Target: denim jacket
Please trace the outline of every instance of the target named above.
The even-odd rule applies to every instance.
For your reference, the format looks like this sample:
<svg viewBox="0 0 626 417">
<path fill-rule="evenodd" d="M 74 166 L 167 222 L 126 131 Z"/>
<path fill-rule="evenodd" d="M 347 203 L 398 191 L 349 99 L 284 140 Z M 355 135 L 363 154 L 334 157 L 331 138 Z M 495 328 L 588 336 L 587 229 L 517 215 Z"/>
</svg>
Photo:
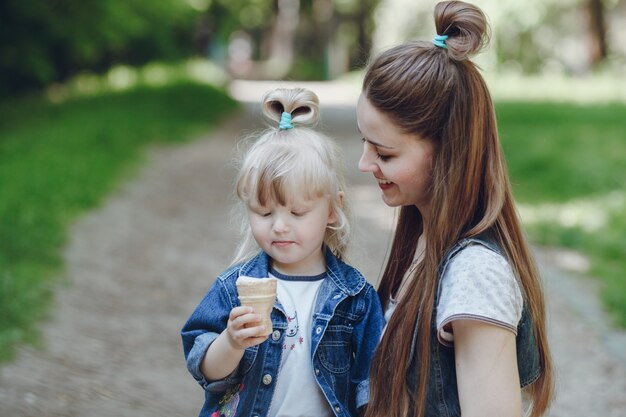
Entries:
<svg viewBox="0 0 626 417">
<path fill-rule="evenodd" d="M 367 404 L 369 392 L 368 376 L 371 359 L 381 335 L 384 322 L 381 306 L 375 290 L 356 269 L 342 262 L 325 248 L 325 255 L 328 275 L 319 289 L 313 312 L 311 328 L 311 359 L 316 379 L 336 417 L 357 415 L 357 409 Z M 268 255 L 262 252 L 253 259 L 230 268 L 221 274 L 181 330 L 184 351 L 189 371 L 205 391 L 205 403 L 200 413 L 201 417 L 209 417 L 224 407 L 226 403 L 235 405 L 237 417 L 266 416 L 270 407 L 280 363 L 287 325 L 287 318 L 281 304 L 277 301 L 271 314 L 273 331 L 269 338 L 261 344 L 246 349 L 237 369 L 225 379 L 208 382 L 200 371 L 200 365 L 209 346 L 226 327 L 230 310 L 239 305 L 235 283 L 238 276 L 267 277 L 270 267 Z"/>
<path fill-rule="evenodd" d="M 425 417 L 461 417 L 461 412 L 457 386 L 454 347 L 445 346 L 438 341 L 436 323 L 436 308 L 434 308 L 431 320 L 430 361 Z M 538 351 L 532 327 L 532 320 L 525 304 L 517 328 L 516 344 L 518 369 L 521 387 L 525 387 L 533 382 L 540 376 L 541 370 Z M 440 286 L 441 280 L 452 258 L 468 245 L 479 244 L 497 253 L 502 255 L 502 251 L 489 235 L 485 233 L 478 236 L 461 240 L 448 252 L 439 268 L 439 287 L 435 299 L 435 307 L 437 306 L 441 290 Z M 415 346 L 418 335 L 416 327 L 413 336 L 411 365 L 407 382 L 412 393 L 418 380 L 417 358 L 414 352 Z"/>
</svg>

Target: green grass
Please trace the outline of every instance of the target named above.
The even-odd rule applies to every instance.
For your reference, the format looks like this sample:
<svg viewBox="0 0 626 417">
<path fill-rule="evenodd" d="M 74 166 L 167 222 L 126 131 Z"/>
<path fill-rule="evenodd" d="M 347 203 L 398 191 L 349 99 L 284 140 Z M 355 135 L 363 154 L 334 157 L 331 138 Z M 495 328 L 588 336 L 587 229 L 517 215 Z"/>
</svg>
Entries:
<svg viewBox="0 0 626 417">
<path fill-rule="evenodd" d="M 66 242 L 68 227 L 79 214 L 98 205 L 106 194 L 137 165 L 143 148 L 148 144 L 181 142 L 206 130 L 227 112 L 235 108 L 236 104 L 222 92 L 206 84 L 180 82 L 176 84 L 154 87 L 139 87 L 121 92 L 71 99 L 57 105 L 41 97 L 32 97 L 0 103 L 0 248 L 0 361 L 11 359 L 16 344 L 22 342 L 37 344 L 38 323 L 49 311 L 53 287 L 62 275 L 61 250 Z"/>
<path fill-rule="evenodd" d="M 601 280 L 603 301 L 619 325 L 626 327 L 626 282 L 623 278 L 626 263 L 626 104 L 586 104 L 498 102 L 497 110 L 501 139 L 507 158 L 516 198 L 520 204 L 522 217 L 532 240 L 536 243 L 575 249 L 591 259 L 590 273 Z"/>
<path fill-rule="evenodd" d="M 224 113 L 236 105 L 222 93 L 207 85 L 181 82 L 175 85 L 143 87 L 116 93 L 94 84 L 92 93 L 110 91 L 98 96 L 73 98 L 57 105 L 38 97 L 0 103 L 0 361 L 10 359 L 18 342 L 37 343 L 39 323 L 49 310 L 54 288 L 62 275 L 61 251 L 66 242 L 68 227 L 78 215 L 96 206 L 137 164 L 143 148 L 148 144 L 181 142 L 208 128 Z M 626 105 L 588 104 L 582 105 L 540 102 L 501 102 L 497 103 L 498 122 L 516 198 L 520 204 L 524 222 L 535 243 L 572 248 L 590 257 L 592 264 L 591 273 L 602 281 L 604 302 L 620 324 L 626 327 L 626 281 L 622 277 L 626 262 Z"/>
</svg>

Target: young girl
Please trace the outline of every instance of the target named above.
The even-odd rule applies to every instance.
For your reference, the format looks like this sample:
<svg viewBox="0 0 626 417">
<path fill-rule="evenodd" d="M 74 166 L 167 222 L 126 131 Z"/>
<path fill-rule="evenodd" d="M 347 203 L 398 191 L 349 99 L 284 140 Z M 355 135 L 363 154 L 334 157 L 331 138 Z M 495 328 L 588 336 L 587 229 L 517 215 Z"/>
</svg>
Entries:
<svg viewBox="0 0 626 417">
<path fill-rule="evenodd" d="M 349 235 L 348 213 L 340 152 L 332 140 L 308 127 L 316 123 L 320 116 L 317 95 L 305 89 L 277 89 L 266 94 L 263 100 L 263 114 L 277 126 L 262 133 L 245 155 L 236 184 L 237 195 L 247 211 L 245 233 L 232 266 L 220 275 L 182 329 L 183 347 L 189 371 L 205 390 L 205 402 L 199 416 L 352 416 L 367 402 L 369 366 L 384 323 L 380 302 L 374 289 L 357 270 L 343 262 Z M 235 283 L 239 276 L 278 278 L 277 301 L 271 314 L 273 329 L 264 329 L 254 311 L 239 304 Z M 271 336 L 256 336 L 262 332 Z"/>
<path fill-rule="evenodd" d="M 383 52 L 371 62 L 365 75 L 362 92 L 357 105 L 358 126 L 365 146 L 358 168 L 374 175 L 387 205 L 401 208 L 389 257 L 378 292 L 389 320 L 372 365 L 367 416 L 481 416 L 519 416 L 522 412 L 522 388 L 528 392 L 532 417 L 544 414 L 551 401 L 553 389 L 551 362 L 545 326 L 544 300 L 540 280 L 517 215 L 502 152 L 499 145 L 495 114 L 490 94 L 476 66 L 468 59 L 488 42 L 486 17 L 478 7 L 458 1 L 440 2 L 435 9 L 436 35 L 432 42 L 407 43 Z"/>
</svg>

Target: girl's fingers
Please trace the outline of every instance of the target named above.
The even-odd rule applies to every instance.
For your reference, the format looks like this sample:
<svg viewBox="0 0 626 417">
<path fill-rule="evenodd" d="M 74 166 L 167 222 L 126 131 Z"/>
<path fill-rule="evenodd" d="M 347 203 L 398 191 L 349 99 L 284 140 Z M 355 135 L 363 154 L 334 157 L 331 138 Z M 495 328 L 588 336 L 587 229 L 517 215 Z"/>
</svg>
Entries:
<svg viewBox="0 0 626 417">
<path fill-rule="evenodd" d="M 254 346 L 263 343 L 266 339 L 267 341 L 268 336 L 262 336 L 258 337 L 255 337 L 247 340 L 251 343 L 250 344 L 249 346 Z"/>
<path fill-rule="evenodd" d="M 244 307 L 243 306 L 233 308 L 230 313 L 228 327 L 232 340 L 238 345 L 245 348 L 259 344 L 266 340 L 268 336 L 258 336 L 265 331 L 265 326 L 261 325 L 258 325 L 261 320 L 260 315 L 254 313 L 252 307 Z"/>
<path fill-rule="evenodd" d="M 247 327 L 240 330 L 239 332 L 243 340 L 244 339 L 256 338 L 260 337 L 264 339 L 267 337 L 265 336 L 259 336 L 259 334 L 263 333 L 265 330 L 265 326 L 261 325 L 259 326 Z"/>
<path fill-rule="evenodd" d="M 253 312 L 253 311 L 252 307 L 244 306 L 240 306 L 233 308 L 230 312 L 229 316 L 229 320 L 234 320 L 243 315 L 248 314 Z"/>
<path fill-rule="evenodd" d="M 232 322 L 233 328 L 239 330 L 246 328 L 246 329 L 258 326 L 261 320 L 260 316 L 254 313 L 249 313 L 239 317 Z"/>
<path fill-rule="evenodd" d="M 256 326 L 258 327 L 244 328 L 230 333 L 233 343 L 241 348 L 247 348 L 252 346 L 257 345 L 263 342 L 267 339 L 268 335 L 259 336 L 260 333 L 264 332 L 264 326 Z"/>
<path fill-rule="evenodd" d="M 257 345 L 265 341 L 268 337 L 268 335 L 258 336 L 259 332 L 263 332 L 263 326 L 258 326 L 260 327 L 250 328 L 250 329 L 255 330 L 255 332 L 252 336 L 247 338 L 243 340 L 243 345 L 244 343 L 246 347 L 249 347 Z"/>
</svg>

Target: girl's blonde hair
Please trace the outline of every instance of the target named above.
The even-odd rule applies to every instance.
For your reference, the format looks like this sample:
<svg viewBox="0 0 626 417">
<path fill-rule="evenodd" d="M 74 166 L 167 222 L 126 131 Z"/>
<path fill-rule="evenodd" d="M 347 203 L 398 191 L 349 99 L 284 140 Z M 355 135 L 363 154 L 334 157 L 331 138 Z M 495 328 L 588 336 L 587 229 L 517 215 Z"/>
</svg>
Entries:
<svg viewBox="0 0 626 417">
<path fill-rule="evenodd" d="M 249 139 L 251 143 L 240 162 L 239 173 L 236 180 L 236 194 L 242 206 L 240 219 L 242 237 L 232 263 L 236 264 L 252 257 L 258 252 L 259 248 L 251 232 L 245 208 L 252 202 L 257 202 L 262 205 L 272 202 L 282 205 L 288 204 L 292 199 L 308 199 L 327 198 L 338 220 L 327 226 L 324 238 L 324 245 L 340 258 L 344 258 L 350 233 L 349 204 L 346 197 L 339 198 L 340 193 L 345 193 L 345 187 L 343 159 L 340 149 L 334 140 L 313 129 L 319 119 L 319 100 L 315 93 L 303 88 L 284 89 L 278 88 L 265 93 L 262 102 L 262 112 L 271 124 L 270 128 Z M 293 128 L 279 129 L 279 122 L 283 111 L 291 115 Z"/>
<path fill-rule="evenodd" d="M 431 191 L 431 206 L 436 208 L 426 220 L 414 205 L 401 208 L 388 261 L 378 292 L 384 305 L 395 295 L 415 253 L 418 238 L 424 229 L 428 231 L 424 260 L 414 273 L 408 289 L 390 320 L 372 364 L 370 389 L 371 393 L 366 416 L 424 416 L 430 356 L 431 320 L 417 320 L 432 317 L 440 267 L 444 254 L 459 240 L 490 229 L 509 261 L 523 290 L 526 306 L 530 313 L 542 368 L 542 374 L 529 388 L 532 401 L 531 416 L 538 417 L 546 413 L 553 396 L 552 362 L 546 333 L 546 315 L 541 281 L 517 214 L 503 154 L 499 143 L 495 111 L 487 86 L 470 57 L 481 50 L 490 38 L 486 17 L 478 7 L 461 1 L 445 1 L 437 4 L 434 14 L 437 33 L 448 37 L 443 48 L 428 42 L 407 43 L 383 52 L 370 63 L 364 78 L 363 93 L 370 103 L 404 131 L 432 141 L 434 148 Z M 419 333 L 414 352 L 419 359 L 418 378 L 413 393 L 405 388 L 392 389 L 388 387 L 405 387 L 411 354 L 412 332 L 417 324 Z"/>
</svg>

